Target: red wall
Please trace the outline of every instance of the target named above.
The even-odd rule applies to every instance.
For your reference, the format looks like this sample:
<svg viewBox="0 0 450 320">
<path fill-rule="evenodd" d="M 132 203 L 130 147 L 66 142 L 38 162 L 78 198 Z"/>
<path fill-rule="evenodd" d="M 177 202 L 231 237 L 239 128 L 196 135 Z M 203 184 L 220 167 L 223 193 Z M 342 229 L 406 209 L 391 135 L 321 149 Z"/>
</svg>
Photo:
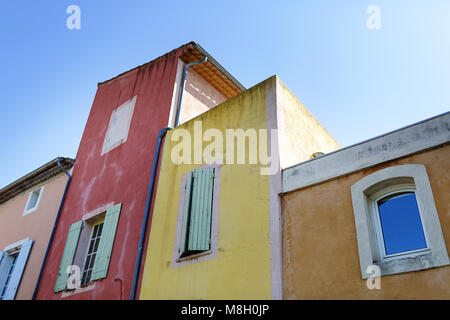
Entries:
<svg viewBox="0 0 450 320">
<path fill-rule="evenodd" d="M 83 215 L 111 202 L 117 203 L 121 202 L 122 206 L 113 248 L 107 278 L 95 282 L 95 289 L 68 296 L 64 299 L 129 299 L 136 257 L 157 137 L 159 130 L 167 126 L 177 66 L 177 60 L 187 46 L 183 46 L 171 52 L 162 58 L 133 70 L 99 86 L 91 110 L 78 151 L 70 185 L 38 291 L 37 299 L 61 299 L 62 292 L 54 293 L 54 288 L 69 228 L 71 224 L 82 219 Z M 127 141 L 101 157 L 101 152 L 104 138 L 112 110 L 136 95 L 137 99 Z"/>
</svg>

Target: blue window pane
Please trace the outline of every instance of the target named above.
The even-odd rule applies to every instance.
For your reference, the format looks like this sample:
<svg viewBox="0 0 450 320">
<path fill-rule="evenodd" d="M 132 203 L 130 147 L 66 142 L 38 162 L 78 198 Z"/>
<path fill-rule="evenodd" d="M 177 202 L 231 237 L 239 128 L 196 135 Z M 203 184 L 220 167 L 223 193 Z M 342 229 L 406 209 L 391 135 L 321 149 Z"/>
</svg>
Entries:
<svg viewBox="0 0 450 320">
<path fill-rule="evenodd" d="M 386 253 L 388 255 L 415 250 L 422 249 L 427 247 L 422 225 L 415 195 L 413 192 L 409 192 L 386 197 L 378 202 L 378 205 Z"/>
</svg>

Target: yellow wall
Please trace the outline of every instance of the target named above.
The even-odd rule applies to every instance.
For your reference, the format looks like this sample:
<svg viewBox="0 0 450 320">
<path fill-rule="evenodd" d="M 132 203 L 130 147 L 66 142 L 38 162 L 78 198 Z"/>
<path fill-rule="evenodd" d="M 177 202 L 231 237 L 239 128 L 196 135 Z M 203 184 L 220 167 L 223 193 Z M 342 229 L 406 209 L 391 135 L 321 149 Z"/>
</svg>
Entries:
<svg viewBox="0 0 450 320">
<path fill-rule="evenodd" d="M 286 85 L 279 80 L 279 88 L 277 93 L 281 98 L 278 99 L 280 112 L 278 112 L 279 117 L 278 122 L 280 145 L 280 160 L 281 168 L 283 169 L 309 159 L 313 153 L 318 152 L 328 153 L 339 149 L 340 145 L 293 94 Z"/>
<path fill-rule="evenodd" d="M 171 136 L 174 130 L 171 130 L 166 137 L 150 232 L 148 250 L 143 274 L 140 299 L 270 299 L 270 253 L 269 230 L 269 177 L 260 175 L 260 165 L 235 164 L 231 165 L 221 165 L 218 235 L 218 252 L 216 258 L 174 268 L 172 262 L 182 176 L 202 165 L 175 165 L 170 159 L 172 147 L 180 142 L 171 142 Z M 193 134 L 193 121 L 202 121 L 203 132 L 209 128 L 219 128 L 225 138 L 225 128 L 237 129 L 258 128 L 266 128 L 266 81 L 254 87 L 180 126 Z"/>
</svg>

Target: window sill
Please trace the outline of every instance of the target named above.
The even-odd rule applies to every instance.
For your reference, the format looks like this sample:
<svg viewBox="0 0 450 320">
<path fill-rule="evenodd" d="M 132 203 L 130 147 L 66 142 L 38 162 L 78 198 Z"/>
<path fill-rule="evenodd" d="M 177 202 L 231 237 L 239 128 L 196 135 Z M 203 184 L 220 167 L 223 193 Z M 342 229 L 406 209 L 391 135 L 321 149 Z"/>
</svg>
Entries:
<svg viewBox="0 0 450 320">
<path fill-rule="evenodd" d="M 83 292 L 89 291 L 94 289 L 96 285 L 96 281 L 94 281 L 92 282 L 80 287 L 81 288 L 73 289 L 69 290 L 67 289 L 62 293 L 61 298 L 63 298 L 77 294 Z"/>
<path fill-rule="evenodd" d="M 176 262 L 179 263 L 186 261 L 193 260 L 210 254 L 214 251 L 210 250 L 207 250 L 209 251 L 206 251 L 190 255 L 180 258 L 176 259 Z"/>
<path fill-rule="evenodd" d="M 22 216 L 25 216 L 37 210 L 37 206 L 34 207 L 26 210 L 22 213 Z"/>
<path fill-rule="evenodd" d="M 431 254 L 431 250 L 428 248 L 424 249 L 423 249 L 407 252 L 409 253 L 397 254 L 388 256 L 382 259 L 383 263 L 387 263 L 393 261 L 400 260 L 404 259 L 415 258 L 419 256 L 427 255 Z"/>
<path fill-rule="evenodd" d="M 425 270 L 447 265 L 449 265 L 449 262 L 436 263 L 435 258 L 433 255 L 431 249 L 426 251 L 420 252 L 415 255 L 411 255 L 406 257 L 396 258 L 395 260 L 383 261 L 380 263 L 376 263 L 380 268 L 381 276 L 384 276 L 398 274 L 415 271 Z"/>
</svg>

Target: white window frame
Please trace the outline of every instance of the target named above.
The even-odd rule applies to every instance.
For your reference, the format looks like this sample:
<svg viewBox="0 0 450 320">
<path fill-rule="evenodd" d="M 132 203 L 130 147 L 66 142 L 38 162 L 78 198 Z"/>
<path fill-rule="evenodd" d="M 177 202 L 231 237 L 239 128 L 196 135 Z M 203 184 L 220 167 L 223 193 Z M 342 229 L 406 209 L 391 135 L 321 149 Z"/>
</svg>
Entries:
<svg viewBox="0 0 450 320">
<path fill-rule="evenodd" d="M 83 225 L 75 253 L 74 257 L 73 264 L 80 268 L 80 283 L 81 287 L 79 289 L 75 289 L 76 292 L 81 289 L 86 288 L 96 281 L 90 281 L 84 284 L 81 284 L 82 277 L 84 272 L 84 268 L 87 256 L 89 251 L 89 247 L 95 225 L 101 222 L 105 222 L 106 213 L 107 209 L 111 206 L 113 206 L 113 202 L 110 203 L 95 210 L 87 214 L 82 217 Z"/>
<path fill-rule="evenodd" d="M 6 297 L 3 297 L 3 300 L 7 300 L 14 299 L 18 291 L 20 285 L 20 281 L 25 271 L 26 265 L 30 257 L 30 253 L 32 246 L 33 242 L 32 240 L 30 244 L 24 260 L 22 260 L 22 265 L 20 266 L 20 262 L 17 260 L 15 261 L 15 265 L 10 276 L 10 281 L 7 286 Z M 16 254 L 18 255 L 16 259 L 21 258 L 20 254 L 23 246 L 30 242 L 30 238 L 26 238 L 11 244 L 5 246 L 2 252 L 0 252 L 0 258 L 2 255 L 12 255 Z M 19 276 L 18 277 L 17 287 L 12 289 L 9 287 L 15 283 L 11 283 L 11 278 Z M 1 268 L 4 258 L 4 256 L 0 260 L 0 266 Z M 22 268 L 19 275 L 18 273 L 17 267 L 23 267 Z M 1 291 L 3 288 L 3 282 L 0 289 Z M 4 274 L 0 274 L 0 276 L 4 276 Z M 17 265 L 18 261 L 19 262 L 19 266 Z M 9 290 L 13 290 L 12 292 Z"/>
<path fill-rule="evenodd" d="M 85 271 L 86 260 L 87 260 L 89 253 L 89 249 L 95 227 L 95 226 L 100 224 L 104 224 L 106 212 L 101 213 L 101 215 L 103 217 L 94 222 L 89 223 L 86 221 L 82 221 L 85 227 L 88 223 L 89 225 L 89 232 L 90 232 L 88 240 L 83 264 L 80 269 L 81 269 L 81 287 L 85 287 L 92 283 L 94 281 L 91 281 L 93 268 L 91 270 L 91 274 L 88 281 L 87 282 L 83 284 L 82 282 Z M 95 251 L 96 256 L 94 260 L 94 264 L 97 257 L 98 250 L 99 248 L 98 246 L 96 253 Z M 103 230 L 102 229 L 102 234 L 100 235 L 99 240 L 99 242 L 103 234 Z"/>
<path fill-rule="evenodd" d="M 89 244 L 92 236 L 93 228 L 97 222 L 102 221 L 104 222 L 108 208 L 114 206 L 114 202 L 110 202 L 82 216 L 83 225 L 75 252 L 73 261 L 73 265 L 80 267 L 80 287 L 73 289 L 67 289 L 67 288 L 62 291 L 61 298 L 72 296 L 79 293 L 89 291 L 95 289 L 98 280 L 93 280 L 83 285 L 81 285 L 85 262 L 88 252 L 89 248 Z"/>
<path fill-rule="evenodd" d="M 22 215 L 24 216 L 37 210 L 38 207 L 44 190 L 44 186 L 40 186 L 39 188 L 33 189 L 33 190 L 29 192 L 28 199 L 26 203 L 25 208 Z M 38 190 L 39 190 L 39 194 L 38 198 L 34 207 L 27 209 L 30 203 L 32 194 L 37 191 Z"/>
<path fill-rule="evenodd" d="M 369 197 L 370 209 L 372 213 L 371 217 L 372 217 L 376 233 L 376 237 L 379 257 L 383 261 L 391 261 L 397 259 L 414 257 L 419 255 L 428 254 L 430 250 L 428 243 L 428 237 L 426 231 L 423 226 L 424 217 L 420 208 L 424 206 L 419 205 L 419 202 L 414 183 L 404 183 L 396 184 L 383 189 Z M 388 196 L 397 194 L 403 192 L 411 192 L 415 194 L 422 228 L 427 246 L 425 248 L 413 250 L 387 255 L 385 247 L 384 239 L 379 210 L 378 201 Z"/>
<path fill-rule="evenodd" d="M 15 255 L 12 262 L 10 262 L 8 266 L 5 269 L 3 274 L 1 274 L 2 278 L 0 280 L 1 280 L 0 287 L 0 300 L 5 300 L 9 288 L 11 284 L 10 281 L 14 273 L 15 266 L 20 252 L 20 248 L 19 250 L 12 252 L 5 252 L 4 254 L 11 257 Z M 5 257 L 3 257 L 2 262 L 4 258 L 5 260 Z M 4 293 L 2 292 L 5 291 Z"/>
<path fill-rule="evenodd" d="M 134 113 L 134 109 L 137 97 L 138 96 L 134 96 L 133 98 L 127 101 L 112 111 L 108 125 L 105 135 L 101 154 L 102 156 L 108 152 L 112 150 L 118 146 L 126 142 L 127 140 L 132 119 Z M 113 120 L 116 113 L 123 108 L 129 108 L 128 113 L 128 117 L 127 121 L 124 126 L 124 136 L 120 140 L 112 142 L 111 143 L 107 141 L 111 134 L 113 126 L 112 125 Z"/>
<path fill-rule="evenodd" d="M 210 250 L 181 257 L 179 252 L 181 241 L 184 210 L 185 188 L 187 181 L 188 175 L 190 172 L 183 175 L 182 182 L 180 188 L 180 192 L 177 221 L 173 252 L 172 261 L 172 268 L 176 268 L 182 266 L 200 262 L 217 257 L 218 251 L 218 232 L 219 212 L 220 190 L 220 178 L 221 172 L 220 164 L 215 163 L 202 166 L 198 168 L 214 168 L 213 203 L 212 202 L 211 225 L 211 235 L 210 233 L 211 245 Z"/>
<path fill-rule="evenodd" d="M 424 165 L 413 164 L 393 166 L 377 171 L 365 177 L 351 186 L 351 190 L 357 237 L 360 266 L 363 279 L 367 279 L 371 274 L 367 273 L 367 268 L 371 265 L 378 265 L 382 276 L 432 268 L 440 266 L 449 265 L 450 263 L 440 223 L 427 173 Z M 401 191 L 414 191 L 419 211 L 426 242 L 428 248 L 392 255 L 387 258 L 384 254 L 384 246 L 380 242 L 384 240 L 380 237 L 381 227 L 379 223 L 379 215 L 376 200 Z"/>
</svg>

